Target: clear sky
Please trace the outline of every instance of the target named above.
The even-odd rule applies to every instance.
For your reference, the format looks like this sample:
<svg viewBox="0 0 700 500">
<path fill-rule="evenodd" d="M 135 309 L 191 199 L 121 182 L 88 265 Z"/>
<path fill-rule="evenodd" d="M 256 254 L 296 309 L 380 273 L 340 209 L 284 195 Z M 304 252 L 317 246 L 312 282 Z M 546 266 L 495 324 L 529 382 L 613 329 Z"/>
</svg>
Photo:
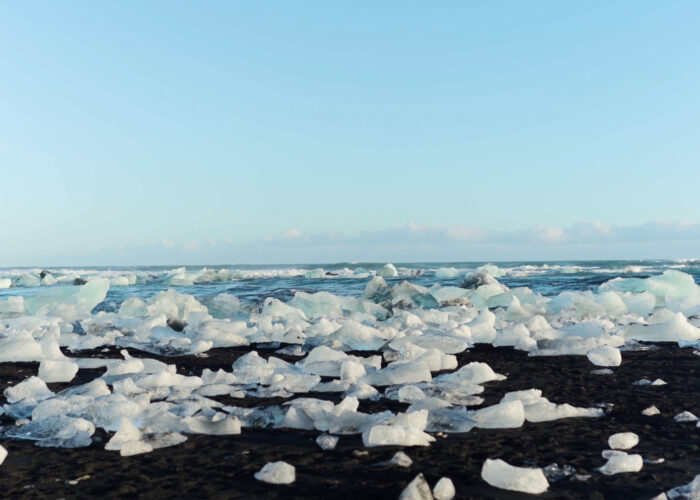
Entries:
<svg viewBox="0 0 700 500">
<path fill-rule="evenodd" d="M 472 259 L 509 258 L 700 257 L 700 3 L 695 1 L 331 2 L 32 1 L 0 2 L 0 266 L 144 263 L 272 262 L 423 259 Z M 584 242 L 598 249 L 581 248 L 571 236 L 580 227 L 597 228 Z M 439 246 L 436 231 L 454 245 Z"/>
</svg>

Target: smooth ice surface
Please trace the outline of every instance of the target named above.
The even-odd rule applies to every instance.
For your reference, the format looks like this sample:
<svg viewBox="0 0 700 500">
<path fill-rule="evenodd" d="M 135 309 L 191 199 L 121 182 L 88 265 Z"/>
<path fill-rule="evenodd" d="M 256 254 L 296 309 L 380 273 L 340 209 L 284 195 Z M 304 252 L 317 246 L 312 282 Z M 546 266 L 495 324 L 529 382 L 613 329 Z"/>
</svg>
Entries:
<svg viewBox="0 0 700 500">
<path fill-rule="evenodd" d="M 88 313 L 98 304 L 103 301 L 110 286 L 110 280 L 103 278 L 99 278 L 90 281 L 86 284 L 81 286 L 68 286 L 52 288 L 34 296 L 25 299 L 25 308 L 29 314 L 45 314 L 49 313 L 58 306 L 63 305 L 68 305 L 75 306 L 83 313 Z"/>
<path fill-rule="evenodd" d="M 608 439 L 608 444 L 611 449 L 625 450 L 630 449 L 637 445 L 639 442 L 639 438 L 637 434 L 630 432 L 624 432 L 622 433 L 618 433 L 611 435 Z"/>
<path fill-rule="evenodd" d="M 41 361 L 38 372 L 38 376 L 46 383 L 64 382 L 70 382 L 74 378 L 78 371 L 78 365 L 70 360 L 54 360 L 46 359 Z"/>
<path fill-rule="evenodd" d="M 273 484 L 290 484 L 294 482 L 296 478 L 295 473 L 295 467 L 283 461 L 278 461 L 276 462 L 269 462 L 259 471 L 255 473 L 254 477 L 260 481 Z"/>
<path fill-rule="evenodd" d="M 8 455 L 8 453 L 6 449 L 1 445 L 0 446 L 0 465 L 2 465 L 2 464 Z"/>
<path fill-rule="evenodd" d="M 482 468 L 481 475 L 482 479 L 492 486 L 503 489 L 533 494 L 540 494 L 548 490 L 549 484 L 541 468 L 525 468 L 513 466 L 500 459 L 493 460 L 487 459 Z"/>
<path fill-rule="evenodd" d="M 677 422 L 693 422 L 698 421 L 698 417 L 691 412 L 687 411 L 684 411 L 674 416 L 673 420 Z"/>
</svg>

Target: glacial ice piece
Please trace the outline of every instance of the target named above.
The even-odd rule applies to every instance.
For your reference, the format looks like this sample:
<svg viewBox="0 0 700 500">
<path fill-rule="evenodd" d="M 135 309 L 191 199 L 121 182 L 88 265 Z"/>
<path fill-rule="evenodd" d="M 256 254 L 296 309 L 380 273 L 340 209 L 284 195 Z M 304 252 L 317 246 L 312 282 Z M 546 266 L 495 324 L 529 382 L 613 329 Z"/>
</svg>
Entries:
<svg viewBox="0 0 700 500">
<path fill-rule="evenodd" d="M 72 361 L 66 360 L 54 360 L 46 359 L 41 361 L 38 372 L 38 376 L 45 382 L 49 383 L 60 382 L 70 382 L 74 378 L 78 371 L 78 365 Z"/>
<path fill-rule="evenodd" d="M 450 478 L 442 477 L 436 484 L 433 489 L 433 496 L 435 500 L 452 500 L 456 495 L 456 491 L 453 483 Z"/>
<path fill-rule="evenodd" d="M 391 290 L 391 302 L 394 307 L 401 309 L 408 309 L 421 307 L 427 309 L 440 307 L 437 301 L 427 288 L 405 281 L 400 283 L 393 286 Z"/>
<path fill-rule="evenodd" d="M 413 460 L 407 455 L 403 452 L 399 450 L 389 461 L 389 463 L 402 467 L 409 467 L 413 464 Z"/>
<path fill-rule="evenodd" d="M 417 362 L 396 362 L 389 365 L 383 369 L 369 374 L 365 376 L 365 382 L 374 386 L 385 386 L 399 384 L 410 384 L 429 381 L 432 379 L 428 366 L 425 362 L 419 361 Z"/>
<path fill-rule="evenodd" d="M 295 467 L 283 461 L 279 461 L 275 462 L 269 462 L 259 471 L 253 476 L 260 481 L 272 484 L 292 484 L 295 480 Z"/>
<path fill-rule="evenodd" d="M 684 411 L 674 416 L 673 420 L 677 422 L 694 422 L 698 421 L 698 417 L 689 411 Z"/>
<path fill-rule="evenodd" d="M 338 436 L 333 436 L 325 434 L 317 437 L 315 442 L 324 450 L 332 450 L 336 447 L 339 440 Z"/>
<path fill-rule="evenodd" d="M 0 465 L 2 465 L 8 454 L 7 450 L 1 445 L 0 446 Z"/>
<path fill-rule="evenodd" d="M 40 277 L 34 274 L 28 273 L 19 277 L 16 282 L 14 286 L 21 287 L 36 287 L 40 285 Z"/>
<path fill-rule="evenodd" d="M 649 341 L 665 341 L 694 342 L 700 339 L 700 329 L 692 325 L 681 312 L 677 312 L 668 321 L 646 325 L 632 324 L 626 327 L 624 331 L 625 337 L 632 340 Z"/>
<path fill-rule="evenodd" d="M 513 400 L 504 402 L 468 413 L 469 417 L 481 428 L 517 428 L 522 426 L 525 421 L 525 413 L 523 403 L 519 400 Z"/>
<path fill-rule="evenodd" d="M 648 416 L 652 416 L 660 414 L 660 410 L 655 406 L 653 405 L 649 407 L 648 407 L 641 412 L 643 415 Z"/>
<path fill-rule="evenodd" d="M 611 449 L 624 450 L 631 449 L 639 443 L 639 437 L 637 434 L 630 432 L 625 432 L 621 433 L 617 433 L 612 435 L 608 438 L 608 444 Z"/>
<path fill-rule="evenodd" d="M 84 285 L 80 286 L 64 286 L 52 288 L 34 296 L 26 298 L 24 302 L 26 310 L 29 314 L 36 315 L 49 313 L 53 307 L 62 305 L 75 306 L 80 311 L 87 314 L 105 298 L 110 286 L 110 279 L 102 278 L 98 278 L 90 281 Z"/>
<path fill-rule="evenodd" d="M 493 460 L 488 458 L 482 467 L 481 476 L 483 480 L 492 486 L 503 489 L 533 494 L 540 494 L 548 490 L 549 484 L 541 468 L 523 468 L 513 466 L 500 459 Z"/>
<path fill-rule="evenodd" d="M 562 404 L 556 404 L 541 396 L 541 390 L 535 389 L 509 392 L 502 398 L 501 402 L 505 402 L 518 400 L 522 402 L 525 414 L 525 419 L 530 422 L 542 422 L 556 420 L 565 418 L 584 417 L 599 417 L 604 415 L 604 411 L 599 408 L 583 408 L 575 407 L 566 403 Z"/>
<path fill-rule="evenodd" d="M 389 263 L 387 263 L 381 268 L 377 271 L 377 275 L 381 277 L 396 277 L 398 276 L 398 272 L 396 268 L 393 264 Z"/>
<path fill-rule="evenodd" d="M 379 276 L 375 276 L 367 284 L 363 293 L 364 297 L 376 303 L 387 301 L 391 298 L 391 289 L 383 278 Z"/>
<path fill-rule="evenodd" d="M 588 352 L 587 356 L 591 363 L 597 366 L 602 366 L 606 367 L 615 366 L 620 366 L 622 359 L 620 350 L 609 345 L 604 345 L 593 349 Z"/>
<path fill-rule="evenodd" d="M 434 498 L 429 485 L 425 479 L 422 473 L 420 473 L 411 481 L 401 493 L 398 500 L 432 500 Z"/>
<path fill-rule="evenodd" d="M 5 289 L 10 288 L 12 284 L 12 280 L 9 278 L 0 278 L 0 289 Z"/>
<path fill-rule="evenodd" d="M 428 419 L 428 410 L 420 410 L 405 414 L 400 414 L 388 420 L 379 423 L 362 432 L 362 438 L 364 446 L 368 447 L 389 445 L 400 446 L 429 446 L 431 442 L 435 441 L 434 437 L 424 432 Z"/>
<path fill-rule="evenodd" d="M 32 376 L 13 386 L 9 387 L 4 390 L 4 395 L 9 403 L 14 403 L 25 400 L 29 400 L 37 402 L 53 396 L 55 394 L 50 391 L 42 379 L 36 376 Z"/>
<path fill-rule="evenodd" d="M 459 271 L 455 268 L 444 268 L 442 267 L 437 270 L 435 274 L 436 278 L 443 279 L 448 279 L 455 278 L 459 276 Z"/>
<path fill-rule="evenodd" d="M 666 492 L 668 499 L 673 500 L 695 500 L 700 499 L 700 474 L 697 474 L 694 479 L 687 484 L 676 487 L 671 489 Z"/>
<path fill-rule="evenodd" d="M 221 293 L 203 302 L 212 316 L 217 319 L 231 318 L 246 313 L 246 309 L 242 305 L 236 296 L 226 293 Z"/>
<path fill-rule="evenodd" d="M 0 299 L 0 316 L 5 315 L 17 315 L 21 314 L 25 312 L 24 302 L 24 298 L 21 296 L 11 296 L 4 300 Z"/>
<path fill-rule="evenodd" d="M 117 431 L 105 445 L 105 450 L 116 451 L 120 451 L 120 456 L 129 456 L 153 451 L 153 447 L 149 444 L 143 441 L 143 434 L 129 419 L 122 417 Z"/>
<path fill-rule="evenodd" d="M 236 416 L 231 416 L 218 412 L 210 417 L 205 415 L 186 417 L 181 422 L 183 427 L 187 432 L 200 434 L 217 435 L 233 435 L 241 433 L 241 423 Z"/>
<path fill-rule="evenodd" d="M 64 416 L 60 416 L 45 419 L 33 420 L 26 424 L 21 426 L 12 428 L 7 431 L 6 435 L 13 438 L 20 439 L 34 440 L 38 446 L 74 448 L 89 446 L 91 443 L 91 437 L 94 433 L 95 427 L 92 423 L 84 419 Z"/>
<path fill-rule="evenodd" d="M 38 361 L 44 358 L 43 352 L 40 344 L 30 337 L 0 341 L 0 362 Z"/>
<path fill-rule="evenodd" d="M 455 372 L 447 374 L 441 375 L 434 380 L 439 381 L 444 381 L 460 383 L 467 383 L 477 385 L 492 381 L 506 380 L 505 376 L 495 373 L 488 364 L 480 362 L 470 362 Z"/>
<path fill-rule="evenodd" d="M 600 472 L 606 475 L 612 475 L 620 473 L 637 472 L 641 470 L 643 466 L 643 461 L 642 456 L 637 454 L 631 455 L 621 451 L 614 450 L 610 453 L 606 453 L 607 463 L 598 469 Z"/>
</svg>

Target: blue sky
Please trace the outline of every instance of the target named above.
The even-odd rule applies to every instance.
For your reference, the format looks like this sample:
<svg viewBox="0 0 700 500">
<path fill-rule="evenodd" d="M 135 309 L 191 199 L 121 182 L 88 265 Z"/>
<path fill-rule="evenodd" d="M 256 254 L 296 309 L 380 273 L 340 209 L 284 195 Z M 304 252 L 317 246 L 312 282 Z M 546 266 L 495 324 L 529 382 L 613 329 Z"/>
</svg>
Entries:
<svg viewBox="0 0 700 500">
<path fill-rule="evenodd" d="M 273 262 L 440 259 L 599 258 L 699 257 L 700 64 L 700 5 L 696 2 L 187 2 L 24 2 L 0 5 L 0 223 L 3 229 L 0 266 L 144 263 Z M 610 227 L 609 233 L 589 232 L 584 243 L 571 237 L 580 227 Z M 435 231 L 448 237 L 450 245 L 435 238 Z"/>
</svg>

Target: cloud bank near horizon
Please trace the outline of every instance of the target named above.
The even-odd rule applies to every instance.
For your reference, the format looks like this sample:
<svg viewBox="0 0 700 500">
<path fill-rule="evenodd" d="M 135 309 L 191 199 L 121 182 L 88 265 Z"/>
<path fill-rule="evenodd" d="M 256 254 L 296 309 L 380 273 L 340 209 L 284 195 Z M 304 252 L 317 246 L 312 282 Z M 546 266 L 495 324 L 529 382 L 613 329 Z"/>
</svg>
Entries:
<svg viewBox="0 0 700 500">
<path fill-rule="evenodd" d="M 277 235 L 242 242 L 226 239 L 195 240 L 180 242 L 164 239 L 158 243 L 136 247 L 110 248 L 99 252 L 49 257 L 44 261 L 13 262 L 13 265 L 140 265 L 318 263 L 368 261 L 382 262 L 439 261 L 503 261 L 536 260 L 667 259 L 700 257 L 700 224 L 687 222 L 650 222 L 637 226 L 615 226 L 598 222 L 574 224 L 568 227 L 539 225 L 523 230 L 496 230 L 464 225 L 456 226 L 422 225 L 410 222 L 406 226 L 351 234 L 339 232 L 305 232 L 293 227 Z"/>
</svg>

